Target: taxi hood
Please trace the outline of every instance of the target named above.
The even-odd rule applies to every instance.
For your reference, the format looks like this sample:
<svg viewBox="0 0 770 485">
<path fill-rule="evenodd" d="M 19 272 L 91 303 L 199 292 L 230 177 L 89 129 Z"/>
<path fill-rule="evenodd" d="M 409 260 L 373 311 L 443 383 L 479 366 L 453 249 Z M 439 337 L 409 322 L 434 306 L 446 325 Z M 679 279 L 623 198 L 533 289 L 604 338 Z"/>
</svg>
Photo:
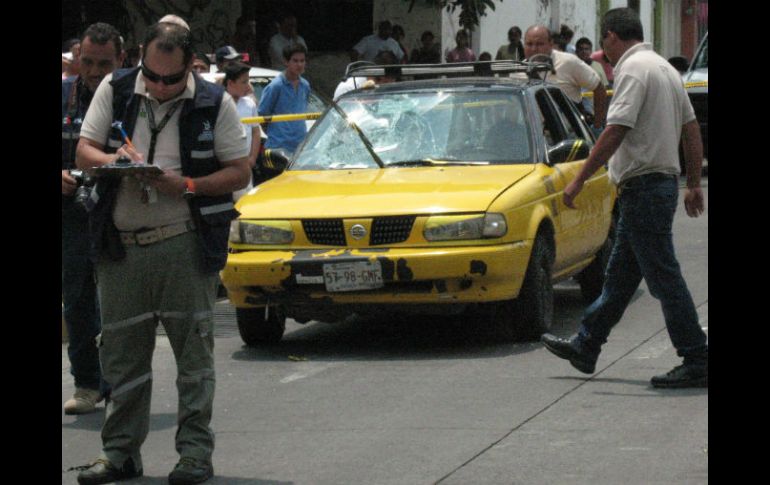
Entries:
<svg viewBox="0 0 770 485">
<path fill-rule="evenodd" d="M 459 166 L 311 171 L 288 171 L 258 186 L 240 199 L 236 207 L 245 219 L 349 218 L 409 214 L 428 214 L 482 212 L 505 190 L 534 170 L 534 163 L 516 165 Z"/>
</svg>

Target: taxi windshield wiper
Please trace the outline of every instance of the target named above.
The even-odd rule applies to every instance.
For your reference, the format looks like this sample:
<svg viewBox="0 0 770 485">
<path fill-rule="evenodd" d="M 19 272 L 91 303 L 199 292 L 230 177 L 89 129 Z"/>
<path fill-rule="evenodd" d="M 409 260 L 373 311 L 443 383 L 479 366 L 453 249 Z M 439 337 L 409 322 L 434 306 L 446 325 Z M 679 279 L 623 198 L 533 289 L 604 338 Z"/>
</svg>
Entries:
<svg viewBox="0 0 770 485">
<path fill-rule="evenodd" d="M 409 160 L 388 163 L 387 166 L 435 166 L 454 165 L 452 166 L 461 165 L 489 165 L 489 161 L 466 161 L 454 159 L 441 159 L 439 160 L 428 158 L 421 159 Z"/>
<path fill-rule="evenodd" d="M 332 108 L 343 118 L 348 125 L 352 127 L 355 132 L 356 132 L 374 161 L 375 161 L 380 168 L 384 168 L 384 164 L 382 160 L 376 153 L 370 141 L 354 121 L 350 120 L 346 113 L 340 108 L 336 102 L 332 100 L 331 103 Z"/>
</svg>

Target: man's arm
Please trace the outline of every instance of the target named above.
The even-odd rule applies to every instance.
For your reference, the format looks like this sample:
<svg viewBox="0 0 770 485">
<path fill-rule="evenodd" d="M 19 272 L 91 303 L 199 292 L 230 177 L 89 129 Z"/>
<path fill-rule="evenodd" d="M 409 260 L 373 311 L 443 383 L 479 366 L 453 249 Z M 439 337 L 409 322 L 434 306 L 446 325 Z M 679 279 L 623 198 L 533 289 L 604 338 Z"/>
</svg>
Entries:
<svg viewBox="0 0 770 485">
<path fill-rule="evenodd" d="M 698 123 L 695 119 L 683 125 L 682 136 L 686 170 L 687 187 L 684 199 L 685 208 L 689 217 L 697 217 L 704 212 L 704 200 L 701 188 L 701 175 L 703 155 L 702 141 Z"/>
<path fill-rule="evenodd" d="M 575 209 L 574 200 L 582 189 L 584 183 L 605 163 L 606 163 L 619 147 L 630 128 L 622 125 L 610 125 L 601 135 L 595 146 L 591 151 L 587 160 L 576 177 L 564 190 L 564 202 L 567 207 Z"/>
<path fill-rule="evenodd" d="M 101 166 L 115 161 L 119 155 L 117 154 L 108 154 L 104 152 L 104 145 L 95 141 L 81 136 L 77 146 L 75 163 L 78 168 L 84 169 Z M 125 145 L 121 148 L 127 148 Z"/>
<path fill-rule="evenodd" d="M 600 129 L 605 125 L 607 110 L 607 92 L 601 80 L 593 92 L 594 116 L 594 128 Z"/>
</svg>

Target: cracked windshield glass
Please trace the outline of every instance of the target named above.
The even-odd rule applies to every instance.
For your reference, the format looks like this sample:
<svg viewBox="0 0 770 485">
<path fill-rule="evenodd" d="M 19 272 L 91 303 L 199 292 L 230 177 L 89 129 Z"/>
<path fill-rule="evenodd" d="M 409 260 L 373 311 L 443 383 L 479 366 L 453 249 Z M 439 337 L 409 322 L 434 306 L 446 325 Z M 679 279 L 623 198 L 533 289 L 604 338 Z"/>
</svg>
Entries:
<svg viewBox="0 0 770 485">
<path fill-rule="evenodd" d="M 365 93 L 340 99 L 339 110 L 332 109 L 320 120 L 296 156 L 290 170 L 321 170 L 377 168 L 436 165 L 473 165 L 531 163 L 529 132 L 520 94 L 509 91 L 492 92 L 456 91 L 412 92 L 406 93 Z"/>
</svg>

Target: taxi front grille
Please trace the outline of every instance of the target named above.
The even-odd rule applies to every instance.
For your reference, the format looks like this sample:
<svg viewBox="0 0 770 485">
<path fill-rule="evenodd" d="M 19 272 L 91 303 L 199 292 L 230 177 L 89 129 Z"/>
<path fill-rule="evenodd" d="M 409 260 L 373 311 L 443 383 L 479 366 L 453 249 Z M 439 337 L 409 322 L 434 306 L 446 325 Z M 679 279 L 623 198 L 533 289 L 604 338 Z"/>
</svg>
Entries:
<svg viewBox="0 0 770 485">
<path fill-rule="evenodd" d="M 303 229 L 309 241 L 313 244 L 337 246 L 346 246 L 343 221 L 340 219 L 307 219 L 302 221 Z"/>
<path fill-rule="evenodd" d="M 409 237 L 415 220 L 415 216 L 398 216 L 394 217 L 379 217 L 374 219 L 372 225 L 372 233 L 370 239 L 370 245 L 394 244 L 406 241 Z"/>
<path fill-rule="evenodd" d="M 369 245 L 380 245 L 401 243 L 409 238 L 416 216 L 389 216 L 387 217 L 377 217 L 372 220 L 371 231 L 369 239 Z M 308 241 L 313 244 L 333 246 L 346 246 L 346 240 L 343 219 L 306 219 L 301 222 Z"/>
</svg>

